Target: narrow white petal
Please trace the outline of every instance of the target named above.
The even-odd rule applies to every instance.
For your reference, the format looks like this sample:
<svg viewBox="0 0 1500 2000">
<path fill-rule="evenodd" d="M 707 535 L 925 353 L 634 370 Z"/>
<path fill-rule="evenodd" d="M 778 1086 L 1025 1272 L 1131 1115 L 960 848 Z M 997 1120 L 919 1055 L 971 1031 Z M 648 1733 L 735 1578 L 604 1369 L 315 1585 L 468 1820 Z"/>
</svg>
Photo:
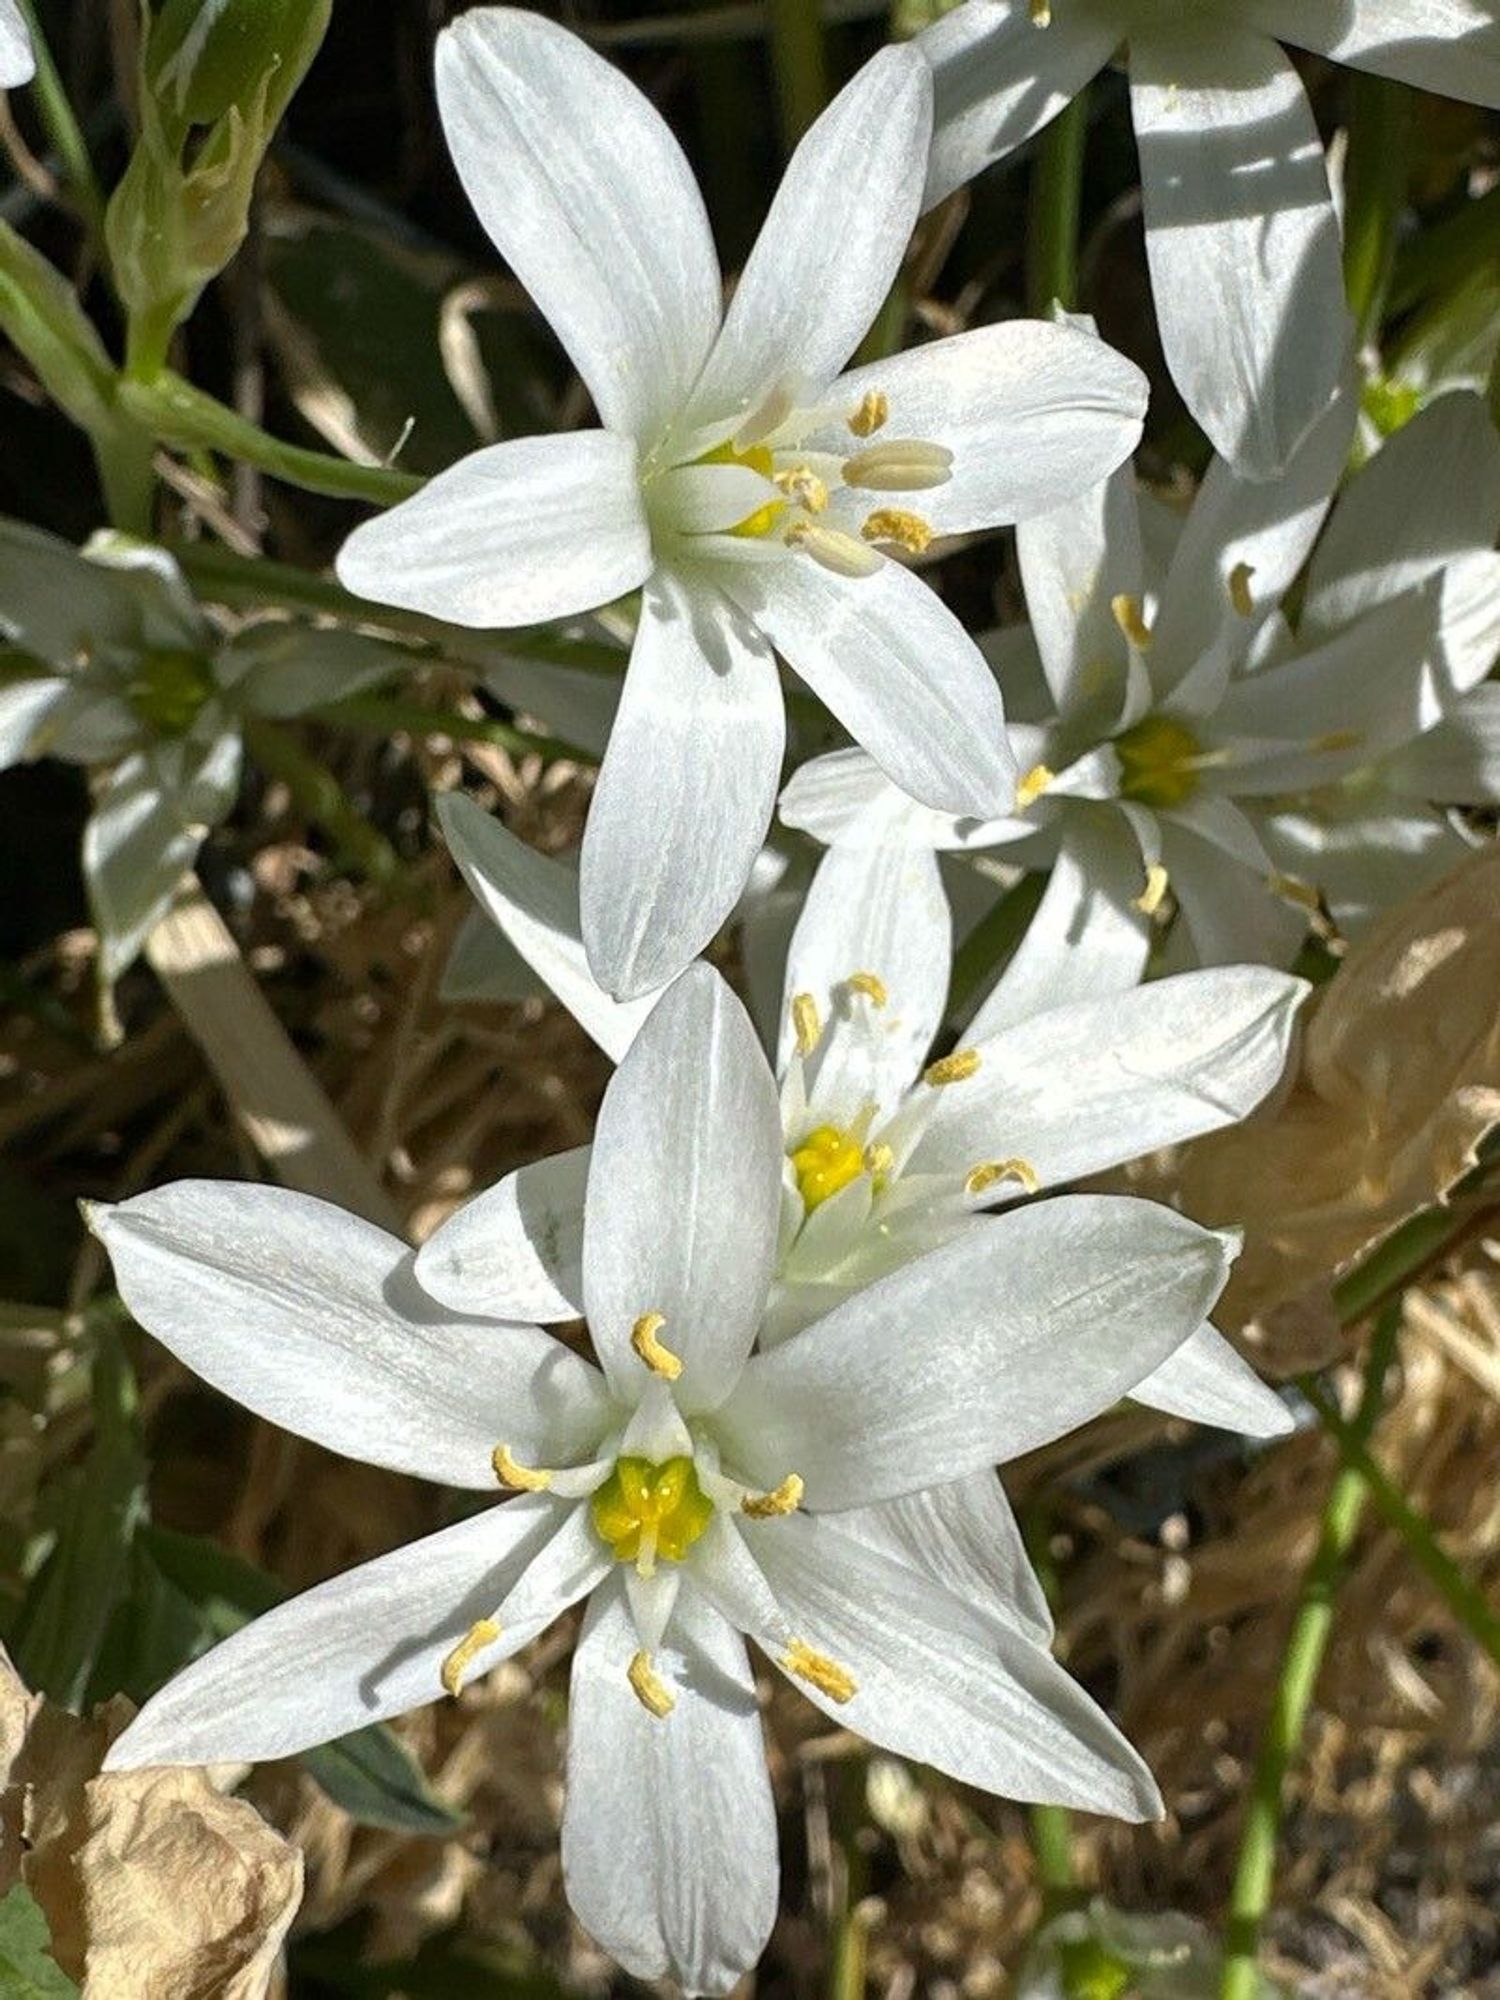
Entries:
<svg viewBox="0 0 1500 2000">
<path fill-rule="evenodd" d="M 547 1463 L 582 1455 L 596 1442 L 608 1412 L 598 1372 L 530 1325 L 464 1323 L 442 1316 L 411 1279 L 407 1247 L 367 1222 L 312 1197 L 269 1186 L 183 1181 L 89 1213 L 91 1225 L 109 1251 L 122 1298 L 142 1325 L 210 1383 L 269 1420 L 350 1457 L 462 1486 L 493 1490 L 490 1451 L 505 1440 L 522 1460 Z"/>
<path fill-rule="evenodd" d="M 784 704 L 772 650 L 735 607 L 710 585 L 695 579 L 691 586 L 660 571 L 644 591 L 640 622 L 610 742 L 592 799 L 582 849 L 580 883 L 582 929 L 590 966 L 604 990 L 629 1001 L 662 987 L 714 938 L 744 889 L 773 814 L 785 740 Z"/>
<path fill-rule="evenodd" d="M 595 1594 L 573 1661 L 569 1712 L 567 1792 L 562 1833 L 562 1865 L 569 1903 L 589 1934 L 636 1978 L 672 1978 L 688 1995 L 723 1995 L 758 1960 L 774 1922 L 778 1898 L 777 1827 L 753 1682 L 742 1639 L 688 1587 L 681 1591 L 665 1646 L 652 1662 L 676 1704 L 664 1718 L 647 1713 L 625 1678 L 639 1641 L 621 1586 Z"/>
<path fill-rule="evenodd" d="M 1207 1323 L 1132 1391 L 1132 1399 L 1166 1413 L 1254 1437 L 1270 1437 L 1288 1434 L 1295 1428 L 1293 1416 L 1279 1395 L 1262 1381 L 1226 1340 Z"/>
<path fill-rule="evenodd" d="M 1341 811 L 1336 797 L 1324 807 L 1284 808 L 1268 815 L 1264 823 L 1265 841 L 1279 868 L 1289 876 L 1316 888 L 1326 900 L 1339 927 L 1348 935 L 1356 932 L 1397 904 L 1411 900 L 1461 861 L 1472 848 L 1442 814 L 1381 790 Z"/>
<path fill-rule="evenodd" d="M 26 652 L 48 665 L 71 669 L 80 658 L 95 658 L 107 644 L 126 646 L 142 643 L 141 602 L 113 569 L 88 560 L 70 544 L 44 531 L 7 519 L 0 526 L 0 629 Z"/>
<path fill-rule="evenodd" d="M 219 656 L 218 671 L 233 688 L 236 706 L 260 715 L 276 718 L 296 716 L 320 705 L 334 703 L 411 671 L 411 655 L 363 633 L 269 620 L 240 634 Z"/>
<path fill-rule="evenodd" d="M 1478 805 L 1500 802 L 1500 685 L 1488 684 L 1478 687 L 1456 704 L 1442 722 L 1386 761 L 1381 772 L 1383 783 L 1406 798 Z"/>
<path fill-rule="evenodd" d="M 852 1700 L 837 1704 L 803 1681 L 796 1682 L 818 1706 L 873 1743 L 984 1790 L 1019 1799 L 1072 1805 L 1130 1820 L 1153 1818 L 1162 1810 L 1156 1787 L 1139 1757 L 1102 1712 L 1040 1645 L 1002 1619 L 988 1618 L 911 1567 L 874 1551 L 833 1523 L 797 1516 L 784 1523 L 750 1524 L 753 1549 L 780 1601 L 805 1643 L 836 1660 L 858 1684 Z"/>
<path fill-rule="evenodd" d="M 27 83 L 36 72 L 28 28 L 16 0 L 4 0 L 0 7 L 0 89 L 10 90 Z"/>
<path fill-rule="evenodd" d="M 1254 479 L 1275 477 L 1335 396 L 1352 338 L 1342 279 L 1340 239 L 1319 135 L 1297 72 L 1273 41 L 1217 18 L 1210 23 L 1131 36 L 1130 59 L 1132 107 L 1139 151 L 1152 287 L 1168 366 L 1186 402 L 1218 452 Z"/>
<path fill-rule="evenodd" d="M 557 1532 L 568 1510 L 543 1496 L 527 1495 L 483 1512 L 320 1585 L 253 1621 L 176 1676 L 144 1708 L 108 1752 L 107 1770 L 162 1764 L 209 1764 L 281 1758 L 442 1697 L 441 1663 L 478 1620 L 490 1618 L 510 1587 Z M 480 1675 L 535 1637 L 539 1627 L 518 1625 L 475 1654 L 466 1679 Z"/>
<path fill-rule="evenodd" d="M 582 1316 L 582 1236 L 589 1149 L 581 1146 L 524 1166 L 463 1205 L 435 1231 L 417 1254 L 414 1270 L 420 1285 L 452 1313 L 548 1323 Z"/>
<path fill-rule="evenodd" d="M 536 14 L 489 6 L 464 14 L 439 37 L 436 64 L 438 101 L 448 144 L 468 196 L 493 241 L 552 326 L 587 385 L 605 425 L 653 442 L 690 388 L 719 329 L 720 275 L 703 201 L 679 145 L 648 99 L 578 36 Z"/>
<path fill-rule="evenodd" d="M 805 1480 L 805 1504 L 818 1511 L 856 1506 L 945 1483 L 1056 1438 L 1107 1408 L 1175 1350 L 1205 1318 L 1223 1285 L 1236 1245 L 1155 1204 L 1122 1197 L 1064 1196 L 998 1216 L 855 1295 L 797 1338 L 752 1359 L 716 1423 L 727 1456 L 745 1476 L 766 1483 L 792 1465 Z"/>
<path fill-rule="evenodd" d="M 466 795 L 450 792 L 437 801 L 438 816 L 452 856 L 483 910 L 595 1042 L 615 1061 L 624 1055 L 654 1003 L 654 997 L 620 1002 L 610 997 L 592 976 L 583 946 L 578 874 L 568 864 L 530 848 Z"/>
<path fill-rule="evenodd" d="M 1089 331 L 1042 321 L 1014 320 L 943 339 L 858 369 L 839 380 L 831 393 L 840 408 L 855 410 L 871 390 L 888 398 L 890 435 L 931 440 L 954 452 L 949 481 L 913 497 L 916 509 L 940 536 L 1011 524 L 1045 511 L 1103 479 L 1131 455 L 1140 437 L 1149 388 L 1140 370 Z"/>
<path fill-rule="evenodd" d="M 780 1207 L 782 1132 L 776 1088 L 748 1016 L 721 976 L 702 963 L 691 966 L 663 996 L 606 1091 L 595 1132 L 587 1190 L 583 1261 L 587 1315 L 596 1349 L 620 1400 L 634 1403 L 652 1377 L 631 1347 L 632 1328 L 648 1312 L 664 1315 L 660 1342 L 684 1364 L 673 1391 L 685 1414 L 711 1408 L 729 1392 L 748 1352 L 769 1291 Z"/>
<path fill-rule="evenodd" d="M 803 379 L 821 388 L 842 368 L 867 331 L 896 277 L 917 217 L 931 130 L 931 79 L 926 65 L 911 47 L 888 47 L 867 63 L 811 128 L 795 151 L 725 315 L 723 327 L 692 398 L 693 420 L 709 424 L 756 404 L 780 381 Z"/>
<path fill-rule="evenodd" d="M 69 683 L 61 678 L 40 676 L 0 687 L 0 771 L 42 753 L 49 721 L 72 693 Z"/>
<path fill-rule="evenodd" d="M 1458 100 L 1500 109 L 1500 25 L 1488 0 L 1373 0 L 1333 8 L 1309 7 L 1304 0 L 1243 0 L 1239 13 L 1270 34 L 1338 60 Z"/>
<path fill-rule="evenodd" d="M 989 0 L 987 5 L 958 7 L 918 35 L 915 45 L 934 69 L 934 133 L 923 207 L 929 208 L 991 164 L 1003 158 L 1051 121 L 1107 62 L 1122 35 L 1119 21 L 1093 19 L 1081 8 L 1059 6 L 1047 30 L 1039 31 L 1026 0 Z"/>
<path fill-rule="evenodd" d="M 806 833 L 826 845 L 895 844 L 926 848 L 934 851 L 965 850 L 1024 837 L 1035 830 L 1025 819 L 981 820 L 925 807 L 897 788 L 867 751 L 856 748 L 831 752 L 800 765 L 782 792 L 779 810 L 784 825 Z"/>
<path fill-rule="evenodd" d="M 340 582 L 358 596 L 477 628 L 521 626 L 591 609 L 639 586 L 652 568 L 651 540 L 638 486 L 635 444 L 626 437 L 595 431 L 506 441 L 472 453 L 432 479 L 418 494 L 358 527 L 341 547 L 335 566 Z"/>
<path fill-rule="evenodd" d="M 1009 811 L 1016 777 L 1000 693 L 985 661 L 955 616 L 920 578 L 889 559 L 872 575 L 853 578 L 838 575 L 792 550 L 784 560 L 725 570 L 722 585 L 895 784 L 925 805 L 987 819 Z"/>
<path fill-rule="evenodd" d="M 1017 551 L 1029 615 L 1053 701 L 1059 713 L 1083 727 L 1096 718 L 1104 726 L 1116 724 L 1124 706 L 1127 644 L 1114 616 L 1113 605 L 1121 595 L 1140 603 L 1146 588 L 1134 469 L 1127 463 L 1106 480 L 1095 482 L 1068 503 L 1017 527 Z"/>
<path fill-rule="evenodd" d="M 1263 872 L 1248 869 L 1217 847 L 1167 820 L 1162 827 L 1161 858 L 1179 908 L 1178 925 L 1186 927 L 1190 961 L 1205 966 L 1260 964 L 1282 967 L 1292 964 L 1308 931 L 1308 911 L 1274 895 Z"/>
</svg>

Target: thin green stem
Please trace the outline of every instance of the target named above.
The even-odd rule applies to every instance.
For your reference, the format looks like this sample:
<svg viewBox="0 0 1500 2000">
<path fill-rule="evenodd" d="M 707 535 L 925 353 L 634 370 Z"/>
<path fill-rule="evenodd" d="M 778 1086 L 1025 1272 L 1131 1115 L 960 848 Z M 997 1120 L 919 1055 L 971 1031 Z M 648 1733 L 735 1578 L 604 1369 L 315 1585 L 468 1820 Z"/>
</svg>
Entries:
<svg viewBox="0 0 1500 2000">
<path fill-rule="evenodd" d="M 818 0 L 769 0 L 769 29 L 784 154 L 788 156 L 828 103 L 828 72 L 824 26 Z"/>
<path fill-rule="evenodd" d="M 320 494 L 391 505 L 412 496 L 425 483 L 420 476 L 386 468 L 359 465 L 328 454 L 283 443 L 178 376 L 164 370 L 149 381 L 124 380 L 120 393 L 121 407 L 159 439 L 179 447 L 203 447 L 235 458 L 287 483 Z"/>
<path fill-rule="evenodd" d="M 1088 92 L 1085 88 L 1059 114 L 1041 135 L 1031 181 L 1027 250 L 1027 295 L 1032 312 L 1044 316 L 1055 302 L 1071 312 L 1078 306 L 1078 262 L 1083 170 L 1089 123 Z"/>
<path fill-rule="evenodd" d="M 537 755 L 545 762 L 566 760 L 592 766 L 598 762 L 597 755 L 560 739 L 523 730 L 498 719 L 474 717 L 444 709 L 431 709 L 399 698 L 372 694 L 355 696 L 309 711 L 309 719 L 371 731 L 384 736 L 403 733 L 422 738 L 445 737 L 453 740 L 491 744 L 515 755 Z"/>
<path fill-rule="evenodd" d="M 1356 70 L 1350 77 L 1351 94 L 1344 245 L 1345 280 L 1358 343 L 1362 346 L 1377 337 L 1394 273 L 1399 220 L 1406 200 L 1413 98 L 1405 85 Z"/>
<path fill-rule="evenodd" d="M 1048 1804 L 1034 1804 L 1029 1810 L 1030 1829 L 1039 1878 L 1043 1886 L 1045 1902 L 1049 1906 L 1070 1901 L 1076 1888 L 1072 1859 L 1072 1825 L 1070 1812 L 1064 1807 Z"/>
<path fill-rule="evenodd" d="M 359 813 L 330 771 L 306 752 L 287 729 L 261 718 L 247 718 L 244 723 L 245 742 L 255 762 L 268 774 L 284 783 L 297 806 L 331 838 L 341 858 L 353 864 L 375 884 L 387 887 L 400 874 L 400 862 L 389 842 Z"/>
<path fill-rule="evenodd" d="M 35 0 L 21 0 L 31 38 L 35 67 L 33 86 L 37 107 L 51 149 L 59 164 L 63 184 L 93 238 L 98 239 L 102 235 L 104 202 L 81 129 L 72 108 L 41 27 Z"/>
<path fill-rule="evenodd" d="M 1317 1547 L 1303 1579 L 1264 1738 L 1257 1761 L 1230 1902 L 1219 2000 L 1255 2000 L 1259 1984 L 1257 1960 L 1262 1929 L 1272 1890 L 1286 1776 L 1299 1745 L 1330 1632 L 1336 1593 L 1345 1573 L 1362 1514 L 1366 1491 L 1365 1474 L 1346 1462 L 1335 1477 L 1324 1506 Z M 1385 1376 L 1394 1357 L 1400 1322 L 1399 1308 L 1393 1305 L 1381 1316 L 1371 1340 L 1360 1403 L 1348 1431 L 1363 1450 L 1381 1413 Z"/>
</svg>

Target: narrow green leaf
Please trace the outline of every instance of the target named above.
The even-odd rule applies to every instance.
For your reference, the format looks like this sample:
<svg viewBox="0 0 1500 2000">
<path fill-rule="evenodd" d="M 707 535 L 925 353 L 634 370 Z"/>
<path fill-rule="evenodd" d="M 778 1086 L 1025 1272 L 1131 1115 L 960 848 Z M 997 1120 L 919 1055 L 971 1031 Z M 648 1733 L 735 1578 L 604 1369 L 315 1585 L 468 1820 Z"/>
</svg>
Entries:
<svg viewBox="0 0 1500 2000">
<path fill-rule="evenodd" d="M 6 2000 L 78 2000 L 79 1987 L 65 1975 L 50 1955 L 51 1935 L 45 1914 L 22 1882 L 17 1882 L 0 1901 L 0 1992 Z"/>
</svg>

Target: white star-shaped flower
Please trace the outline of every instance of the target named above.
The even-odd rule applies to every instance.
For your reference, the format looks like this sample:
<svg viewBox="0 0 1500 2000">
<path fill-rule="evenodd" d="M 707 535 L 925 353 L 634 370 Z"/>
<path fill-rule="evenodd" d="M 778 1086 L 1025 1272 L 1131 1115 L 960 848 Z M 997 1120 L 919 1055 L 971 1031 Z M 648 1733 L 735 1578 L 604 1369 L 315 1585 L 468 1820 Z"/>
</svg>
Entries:
<svg viewBox="0 0 1500 2000">
<path fill-rule="evenodd" d="M 1015 776 L 995 687 L 960 623 L 899 559 L 939 536 L 1012 522 L 1086 488 L 1132 450 L 1145 408 L 1144 378 L 1093 337 L 1028 321 L 984 328 L 842 373 L 891 288 L 918 211 L 930 135 L 931 79 L 911 47 L 883 50 L 836 100 L 797 149 L 727 311 L 703 202 L 675 140 L 649 102 L 578 39 L 535 15 L 496 7 L 469 13 L 439 38 L 436 84 L 444 128 L 463 183 L 492 239 L 545 313 L 592 394 L 603 429 L 501 443 L 471 455 L 346 542 L 337 569 L 350 590 L 465 625 L 506 628 L 559 618 L 641 589 L 640 624 L 584 841 L 582 888 L 585 937 L 597 978 L 621 998 L 662 986 L 711 938 L 739 895 L 772 815 L 785 739 L 778 652 L 904 788 L 945 809 L 990 814 L 1007 809 Z"/>
<path fill-rule="evenodd" d="M 1352 335 L 1341 270 L 1341 245 L 1322 146 L 1306 94 L 1279 41 L 1464 101 L 1500 108 L 1500 23 L 1489 0 L 1080 0 L 970 0 L 916 38 L 935 70 L 935 131 L 926 202 L 937 201 L 1043 128 L 1123 47 L 1139 154 L 1149 265 L 1163 345 L 1173 379 L 1216 449 L 1249 477 L 1277 474 L 1335 394 Z"/>
<path fill-rule="evenodd" d="M 1032 866 L 1064 854 L 1090 877 L 1126 972 L 1144 968 L 1153 916 L 1174 896 L 1179 914 L 1168 944 L 1174 964 L 1290 963 L 1323 905 L 1342 929 L 1354 928 L 1460 859 L 1466 843 L 1438 808 L 1500 801 L 1500 715 L 1486 678 L 1500 647 L 1500 445 L 1480 397 L 1458 391 L 1429 404 L 1352 479 L 1329 513 L 1352 433 L 1352 399 L 1343 399 L 1306 440 L 1279 482 L 1247 483 L 1216 460 L 1184 522 L 1148 498 L 1123 470 L 1081 502 L 1017 529 L 1030 626 L 996 634 L 991 657 L 1028 723 L 1012 722 L 1011 737 L 1030 762 L 1013 817 L 988 823 L 940 815 L 902 799 L 859 750 L 812 761 L 795 775 L 782 799 L 783 819 L 823 840 L 900 839 L 968 852 L 996 846 Z"/>
<path fill-rule="evenodd" d="M 783 1139 L 775 1086 L 746 1014 L 716 973 L 695 965 L 664 996 L 610 1083 L 597 1124 L 583 1233 L 582 1287 L 598 1368 L 531 1324 L 445 1318 L 414 1282 L 405 1246 L 351 1215 L 285 1190 L 187 1182 L 91 1212 L 131 1313 L 211 1383 L 284 1427 L 366 1461 L 469 1488 L 512 1486 L 518 1496 L 308 1592 L 236 1633 L 159 1692 L 110 1751 L 109 1767 L 278 1757 L 421 1703 L 516 1652 L 575 1602 L 589 1600 L 572 1674 L 563 1866 L 570 1899 L 584 1925 L 635 1974 L 674 1977 L 691 1993 L 724 1992 L 758 1957 L 777 1907 L 775 1824 L 745 1633 L 822 1708 L 878 1743 L 982 1788 L 1140 1818 L 1159 1809 L 1150 1775 L 1105 1717 L 1036 1642 L 1029 1619 L 995 1591 L 968 1602 L 863 1521 L 867 1511 L 1044 1444 L 1108 1406 L 1192 1336 L 1221 1288 L 1234 1246 L 1154 1203 L 1076 1196 L 1015 1213 L 895 1272 L 771 1353 L 752 1354 L 776 1262 Z"/>
</svg>

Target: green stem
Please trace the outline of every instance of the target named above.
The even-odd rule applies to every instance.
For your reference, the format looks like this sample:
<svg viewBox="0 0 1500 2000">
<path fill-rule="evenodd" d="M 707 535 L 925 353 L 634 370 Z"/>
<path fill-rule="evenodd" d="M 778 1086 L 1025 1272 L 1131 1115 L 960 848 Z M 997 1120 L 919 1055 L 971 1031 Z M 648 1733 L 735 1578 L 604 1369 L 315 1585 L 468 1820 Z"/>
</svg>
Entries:
<svg viewBox="0 0 1500 2000">
<path fill-rule="evenodd" d="M 1404 85 L 1356 70 L 1350 77 L 1351 94 L 1344 245 L 1345 282 L 1360 347 L 1377 337 L 1394 273 L 1398 226 L 1406 198 L 1412 114 L 1412 95 Z"/>
<path fill-rule="evenodd" d="M 149 540 L 154 533 L 157 484 L 154 465 L 155 443 L 152 435 L 123 418 L 107 430 L 98 430 L 90 436 L 111 526 L 127 534 Z"/>
<path fill-rule="evenodd" d="M 63 184 L 94 239 L 102 236 L 104 202 L 83 135 L 73 111 L 41 27 L 35 0 L 20 0 L 29 28 L 35 64 L 33 86 L 38 112 L 51 149 L 59 164 Z"/>
<path fill-rule="evenodd" d="M 1339 1447 L 1346 1465 L 1361 1477 L 1371 1498 L 1388 1525 L 1401 1537 L 1412 1559 L 1474 1641 L 1500 1666 L 1500 1617 L 1485 1595 L 1443 1550 L 1429 1521 L 1406 1499 L 1377 1462 L 1352 1426 L 1315 1378 L 1299 1376 L 1297 1384 L 1317 1412 L 1323 1426 Z"/>
<path fill-rule="evenodd" d="M 183 379 L 164 370 L 148 382 L 127 379 L 121 384 L 120 406 L 159 439 L 180 447 L 203 447 L 238 459 L 303 490 L 389 506 L 412 496 L 425 483 L 420 476 L 382 467 L 362 466 L 335 456 L 283 443 Z"/>
<path fill-rule="evenodd" d="M 1076 1886 L 1072 1860 L 1072 1839 L 1071 1816 L 1066 1808 L 1050 1804 L 1035 1804 L 1029 1808 L 1029 1819 L 1038 1875 L 1043 1886 L 1045 1903 L 1049 1910 L 1071 1901 Z"/>
<path fill-rule="evenodd" d="M 422 738 L 446 737 L 452 740 L 487 743 L 517 755 L 537 755 L 547 762 L 564 760 L 593 766 L 598 756 L 560 739 L 523 730 L 495 718 L 469 716 L 446 709 L 431 709 L 399 698 L 372 694 L 352 696 L 308 712 L 311 720 L 363 729 L 385 736 L 402 733 Z"/>
<path fill-rule="evenodd" d="M 260 768 L 286 785 L 296 805 L 331 837 L 340 856 L 357 867 L 369 880 L 380 886 L 388 886 L 400 873 L 400 862 L 392 846 L 356 809 L 330 771 L 308 754 L 289 731 L 262 718 L 246 718 L 243 726 L 247 748 Z"/>
<path fill-rule="evenodd" d="M 1259 1983 L 1257 1960 L 1263 1923 L 1272 1890 L 1286 1776 L 1299 1744 L 1330 1633 L 1336 1592 L 1345 1573 L 1363 1511 L 1366 1483 L 1363 1473 L 1346 1463 L 1335 1477 L 1324 1506 L 1317 1548 L 1305 1573 L 1255 1773 L 1230 1902 L 1219 2000 L 1256 2000 Z M 1382 1315 L 1371 1341 L 1360 1404 L 1348 1430 L 1363 1450 L 1381 1413 L 1385 1375 L 1394 1357 L 1400 1322 L 1399 1308 L 1393 1305 Z"/>
<path fill-rule="evenodd" d="M 829 95 L 825 35 L 820 6 L 816 0 L 769 0 L 769 28 L 784 154 L 788 156 L 827 104 Z"/>
<path fill-rule="evenodd" d="M 1089 122 L 1088 93 L 1086 88 L 1053 120 L 1040 137 L 1031 183 L 1027 251 L 1027 294 L 1031 312 L 1044 316 L 1055 302 L 1071 312 L 1078 306 L 1078 258 L 1083 172 Z"/>
</svg>

